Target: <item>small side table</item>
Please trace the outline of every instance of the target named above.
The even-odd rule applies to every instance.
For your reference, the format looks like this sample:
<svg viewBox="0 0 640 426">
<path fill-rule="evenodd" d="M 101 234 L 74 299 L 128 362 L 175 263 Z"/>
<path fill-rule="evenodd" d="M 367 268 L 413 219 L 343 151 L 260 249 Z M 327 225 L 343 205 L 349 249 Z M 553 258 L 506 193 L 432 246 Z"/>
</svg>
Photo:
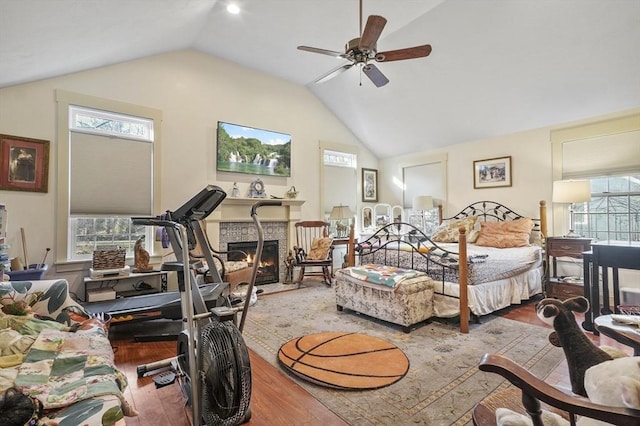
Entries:
<svg viewBox="0 0 640 426">
<path fill-rule="evenodd" d="M 583 258 L 583 252 L 588 251 L 591 245 L 591 239 L 583 238 L 548 237 L 546 243 L 546 255 L 547 273 L 545 281 L 545 295 L 552 298 L 565 299 L 572 297 L 581 296 L 585 295 L 584 284 L 580 281 L 568 281 L 561 277 L 558 277 L 557 270 L 557 257 L 569 257 L 579 259 Z"/>
<path fill-rule="evenodd" d="M 620 323 L 613 321 L 611 315 L 602 315 L 595 318 L 594 323 L 596 330 L 602 334 L 615 340 L 620 343 L 633 348 L 634 356 L 640 356 L 640 330 L 636 327 Z"/>
</svg>

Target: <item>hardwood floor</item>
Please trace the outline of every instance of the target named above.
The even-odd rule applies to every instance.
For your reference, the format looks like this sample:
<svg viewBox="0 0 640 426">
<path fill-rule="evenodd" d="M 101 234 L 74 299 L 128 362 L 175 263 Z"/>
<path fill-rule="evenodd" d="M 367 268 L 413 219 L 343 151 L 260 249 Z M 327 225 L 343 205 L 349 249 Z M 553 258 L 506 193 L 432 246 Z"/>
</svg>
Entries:
<svg viewBox="0 0 640 426">
<path fill-rule="evenodd" d="M 156 389 L 152 377 L 137 378 L 136 369 L 138 365 L 175 356 L 176 343 L 172 341 L 141 343 L 119 337 L 111 342 L 116 351 L 115 356 L 117 365 L 127 376 L 129 384 L 125 394 L 127 399 L 139 412 L 139 416 L 126 418 L 126 425 L 149 425 L 186 426 L 190 425 L 184 407 L 184 402 L 179 386 L 175 384 Z M 280 369 L 275 368 L 258 356 L 251 352 L 252 379 L 251 420 L 246 424 L 250 426 L 275 425 L 346 425 L 346 423 L 321 404 Z M 534 307 L 535 303 L 529 303 L 524 305 L 508 308 L 498 314 L 513 320 L 549 327 L 537 318 Z M 566 366 L 563 362 L 546 380 L 552 384 L 570 387 Z M 632 355 L 632 350 L 604 336 L 597 336 L 587 333 L 596 344 L 614 346 Z M 582 322 L 582 318 L 577 317 L 578 322 Z"/>
</svg>

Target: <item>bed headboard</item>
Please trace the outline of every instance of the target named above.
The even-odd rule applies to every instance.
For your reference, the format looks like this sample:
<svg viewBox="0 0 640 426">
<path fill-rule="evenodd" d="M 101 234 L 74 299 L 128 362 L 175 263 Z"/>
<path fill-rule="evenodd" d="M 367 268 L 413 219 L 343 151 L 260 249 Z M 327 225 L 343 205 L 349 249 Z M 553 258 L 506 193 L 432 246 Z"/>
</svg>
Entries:
<svg viewBox="0 0 640 426">
<path fill-rule="evenodd" d="M 473 216 L 477 216 L 480 221 L 496 221 L 498 222 L 515 220 L 526 217 L 517 213 L 511 209 L 497 202 L 491 201 L 479 201 L 469 205 L 455 215 L 451 217 L 442 220 L 453 219 L 460 219 Z M 543 239 L 547 236 L 546 217 L 546 201 L 542 199 L 539 203 L 539 218 L 532 218 L 534 222 L 534 227 L 532 231 L 540 234 Z"/>
</svg>

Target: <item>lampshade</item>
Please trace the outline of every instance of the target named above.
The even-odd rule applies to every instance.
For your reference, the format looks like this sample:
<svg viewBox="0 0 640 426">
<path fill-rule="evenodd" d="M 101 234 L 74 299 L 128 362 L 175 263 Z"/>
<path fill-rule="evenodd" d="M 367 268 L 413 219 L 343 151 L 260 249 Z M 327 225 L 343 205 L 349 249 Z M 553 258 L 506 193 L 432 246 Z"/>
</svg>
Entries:
<svg viewBox="0 0 640 426">
<path fill-rule="evenodd" d="M 415 196 L 413 199 L 413 209 L 421 211 L 430 210 L 434 208 L 433 200 L 433 196 L 428 196 L 423 195 L 419 196 Z"/>
<path fill-rule="evenodd" d="M 329 219 L 334 220 L 339 220 L 347 218 L 353 217 L 354 213 L 352 212 L 348 206 L 344 206 L 340 205 L 341 206 L 334 206 L 330 214 Z"/>
<path fill-rule="evenodd" d="M 590 201 L 591 197 L 590 188 L 590 182 L 587 180 L 566 180 L 562 181 L 553 181 L 553 190 L 552 201 L 555 203 L 577 203 Z"/>
</svg>

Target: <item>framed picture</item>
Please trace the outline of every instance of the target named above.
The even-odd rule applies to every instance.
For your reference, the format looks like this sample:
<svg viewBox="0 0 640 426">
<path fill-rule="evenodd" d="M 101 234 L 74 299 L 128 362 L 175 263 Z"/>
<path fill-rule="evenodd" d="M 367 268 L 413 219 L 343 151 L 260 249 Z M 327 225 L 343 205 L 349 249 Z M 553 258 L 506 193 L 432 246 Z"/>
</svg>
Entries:
<svg viewBox="0 0 640 426">
<path fill-rule="evenodd" d="M 474 188 L 484 188 L 505 187 L 513 185 L 512 184 L 511 156 L 503 157 L 474 161 Z"/>
<path fill-rule="evenodd" d="M 0 135 L 0 190 L 10 190 L 34 192 L 48 192 L 49 145 L 50 141 L 7 135 Z"/>
<path fill-rule="evenodd" d="M 377 170 L 371 169 L 362 168 L 362 202 L 378 202 L 378 189 L 377 174 Z"/>
</svg>

